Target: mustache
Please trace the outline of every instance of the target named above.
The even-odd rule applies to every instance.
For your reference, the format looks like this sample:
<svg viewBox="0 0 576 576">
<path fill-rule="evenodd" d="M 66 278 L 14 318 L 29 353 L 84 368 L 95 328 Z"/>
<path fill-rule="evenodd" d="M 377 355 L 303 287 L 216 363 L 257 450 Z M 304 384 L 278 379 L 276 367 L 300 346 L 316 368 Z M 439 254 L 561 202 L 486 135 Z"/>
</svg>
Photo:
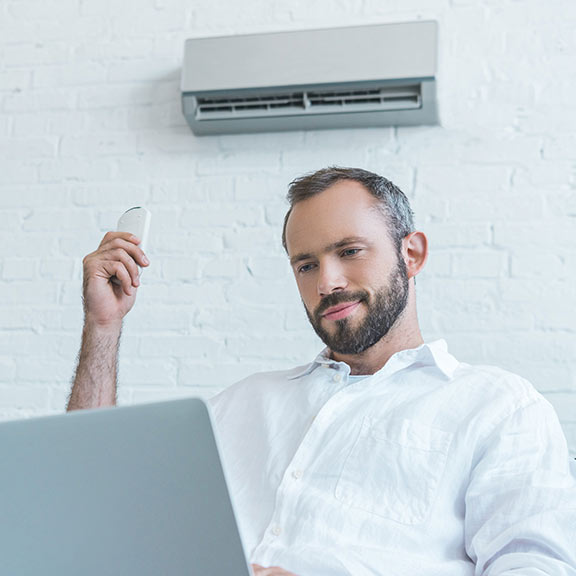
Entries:
<svg viewBox="0 0 576 576">
<path fill-rule="evenodd" d="M 326 310 L 341 303 L 350 302 L 362 302 L 368 300 L 369 296 L 365 291 L 357 291 L 355 292 L 335 292 L 324 297 L 314 312 L 314 316 L 317 321 L 320 321 L 323 314 Z"/>
</svg>

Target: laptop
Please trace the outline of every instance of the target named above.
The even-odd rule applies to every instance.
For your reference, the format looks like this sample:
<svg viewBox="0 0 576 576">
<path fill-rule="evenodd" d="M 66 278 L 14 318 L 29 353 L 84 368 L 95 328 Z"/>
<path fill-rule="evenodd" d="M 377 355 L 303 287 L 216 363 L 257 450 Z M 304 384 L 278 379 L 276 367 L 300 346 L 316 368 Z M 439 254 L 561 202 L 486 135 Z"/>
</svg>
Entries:
<svg viewBox="0 0 576 576">
<path fill-rule="evenodd" d="M 193 398 L 161 403 L 77 412 L 27 420 L 0 423 L 0 573 L 7 576 L 182 576 L 193 574 L 205 576 L 248 576 L 252 573 L 245 556 L 208 409 L 203 400 Z"/>
</svg>

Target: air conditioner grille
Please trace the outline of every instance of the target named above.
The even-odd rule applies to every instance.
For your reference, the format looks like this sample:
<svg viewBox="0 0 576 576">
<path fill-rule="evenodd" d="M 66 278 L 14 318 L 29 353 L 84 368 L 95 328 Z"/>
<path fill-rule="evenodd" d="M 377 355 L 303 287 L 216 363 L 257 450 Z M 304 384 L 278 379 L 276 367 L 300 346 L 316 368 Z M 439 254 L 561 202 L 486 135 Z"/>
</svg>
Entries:
<svg viewBox="0 0 576 576">
<path fill-rule="evenodd" d="M 420 86 L 414 86 L 345 90 L 305 91 L 268 95 L 239 97 L 197 97 L 196 117 L 197 121 L 232 118 L 253 118 L 313 114 L 328 114 L 352 112 L 414 109 L 422 108 Z"/>
</svg>

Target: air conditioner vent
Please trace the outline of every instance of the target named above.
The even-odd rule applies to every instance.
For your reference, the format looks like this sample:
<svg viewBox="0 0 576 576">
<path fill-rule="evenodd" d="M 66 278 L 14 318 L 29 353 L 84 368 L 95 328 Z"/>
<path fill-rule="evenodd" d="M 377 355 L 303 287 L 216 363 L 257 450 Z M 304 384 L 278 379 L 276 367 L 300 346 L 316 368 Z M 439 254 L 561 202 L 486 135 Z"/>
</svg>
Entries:
<svg viewBox="0 0 576 576">
<path fill-rule="evenodd" d="M 418 86 L 408 86 L 344 91 L 340 89 L 335 91 L 294 92 L 274 95 L 226 98 L 197 97 L 196 119 L 200 121 L 238 117 L 247 118 L 256 118 L 300 114 L 332 114 L 336 112 L 351 112 L 416 109 L 421 107 L 421 94 Z"/>
<path fill-rule="evenodd" d="M 213 98 L 199 97 L 197 100 L 197 116 L 200 121 L 204 117 L 208 117 L 212 118 L 226 116 L 230 114 L 241 114 L 244 116 L 252 116 L 253 112 L 257 117 L 271 111 L 285 108 L 296 109 L 303 108 L 303 93 L 292 93 L 271 96 L 259 96 L 227 98 Z"/>
<path fill-rule="evenodd" d="M 343 108 L 353 106 L 358 110 L 357 106 L 365 106 L 372 110 L 377 110 L 412 109 L 421 107 L 419 86 L 410 86 L 399 88 L 380 88 L 364 90 L 313 92 L 308 92 L 308 97 L 311 107 L 334 106 L 339 106 Z"/>
</svg>

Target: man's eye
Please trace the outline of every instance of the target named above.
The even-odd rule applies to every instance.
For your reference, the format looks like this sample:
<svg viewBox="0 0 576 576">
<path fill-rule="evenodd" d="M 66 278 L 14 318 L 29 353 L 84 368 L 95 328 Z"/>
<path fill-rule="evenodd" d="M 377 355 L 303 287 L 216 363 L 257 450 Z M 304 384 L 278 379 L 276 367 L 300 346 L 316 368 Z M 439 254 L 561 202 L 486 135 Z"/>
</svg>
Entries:
<svg viewBox="0 0 576 576">
<path fill-rule="evenodd" d="M 298 273 L 305 273 L 311 270 L 314 266 L 314 264 L 304 264 L 298 268 Z"/>
<path fill-rule="evenodd" d="M 342 252 L 342 256 L 352 256 L 357 254 L 360 250 L 359 248 L 351 248 L 347 249 Z"/>
</svg>

